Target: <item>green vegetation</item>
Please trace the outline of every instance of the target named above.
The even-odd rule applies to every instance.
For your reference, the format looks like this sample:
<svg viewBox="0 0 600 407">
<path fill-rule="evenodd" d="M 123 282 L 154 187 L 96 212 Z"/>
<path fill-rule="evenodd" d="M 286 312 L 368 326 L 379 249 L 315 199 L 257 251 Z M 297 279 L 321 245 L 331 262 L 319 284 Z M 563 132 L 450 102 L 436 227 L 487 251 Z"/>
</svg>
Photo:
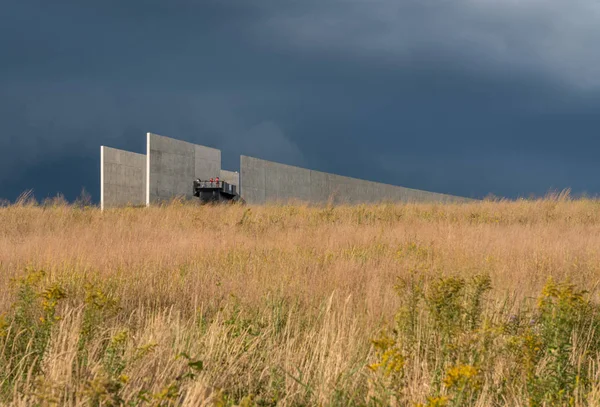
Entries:
<svg viewBox="0 0 600 407">
<path fill-rule="evenodd" d="M 388 405 L 393 397 L 405 403 L 410 384 L 416 380 L 427 380 L 430 390 L 426 403 L 420 406 L 456 406 L 475 405 L 483 399 L 486 405 L 568 406 L 580 405 L 595 401 L 597 386 L 593 376 L 600 353 L 600 307 L 591 301 L 585 292 L 566 282 L 557 283 L 550 279 L 543 289 L 535 305 L 516 310 L 513 314 L 498 304 L 489 312 L 484 307 L 484 294 L 492 288 L 488 276 L 476 276 L 468 280 L 452 277 L 435 279 L 427 288 L 419 277 L 412 276 L 398 283 L 397 289 L 403 301 L 392 330 L 372 342 L 377 352 L 377 362 L 369 366 L 377 374 L 380 391 L 385 397 L 382 404 Z"/>
<path fill-rule="evenodd" d="M 598 390 L 594 375 L 600 354 L 600 307 L 572 284 L 548 281 L 534 305 L 510 313 L 505 304 L 489 304 L 484 295 L 492 289 L 489 277 L 478 275 L 468 279 L 454 277 L 428 278 L 416 272 L 400 280 L 395 287 L 401 301 L 393 326 L 372 341 L 372 349 L 363 351 L 337 378 L 337 387 L 325 405 L 377 406 L 381 405 L 458 406 L 475 405 L 483 399 L 487 405 L 567 406 L 584 405 L 595 399 Z M 136 324 L 123 320 L 117 299 L 98 286 L 87 284 L 82 293 L 70 292 L 59 283 L 51 283 L 43 271 L 31 270 L 15 283 L 16 300 L 8 314 L 3 316 L 0 328 L 0 366 L 3 401 L 8 402 L 18 393 L 29 402 L 40 405 L 83 404 L 93 406 L 147 406 L 180 405 L 204 369 L 204 360 L 189 357 L 188 351 L 208 346 L 215 341 L 226 347 L 213 362 L 239 364 L 239 374 L 268 368 L 262 381 L 259 376 L 251 388 L 241 387 L 221 388 L 208 395 L 214 405 L 274 405 L 286 398 L 284 382 L 287 377 L 298 383 L 302 390 L 289 404 L 310 406 L 314 399 L 314 389 L 301 370 L 287 371 L 279 366 L 267 366 L 262 359 L 270 343 L 282 341 L 290 334 L 290 318 L 294 313 L 285 302 L 265 303 L 262 309 L 244 313 L 233 298 L 230 309 L 221 311 L 209 320 L 202 319 L 186 329 L 179 345 L 163 343 L 165 356 L 177 367 L 160 380 L 166 385 L 156 392 L 145 386 L 155 380 L 156 370 L 139 373 L 145 359 L 158 350 L 158 342 L 135 342 Z M 67 357 L 76 388 L 66 388 L 48 382 L 48 375 L 57 376 L 54 365 L 45 362 L 49 348 L 71 338 L 76 341 L 70 353 L 52 357 Z M 326 304 L 317 320 L 300 319 L 304 335 L 330 335 L 332 326 L 326 314 L 331 309 Z M 413 383 L 424 381 L 430 391 L 424 402 L 410 400 Z M 68 326 L 78 325 L 78 332 L 61 332 L 63 318 L 75 319 Z M 351 387 L 352 381 L 362 383 L 363 387 Z"/>
</svg>

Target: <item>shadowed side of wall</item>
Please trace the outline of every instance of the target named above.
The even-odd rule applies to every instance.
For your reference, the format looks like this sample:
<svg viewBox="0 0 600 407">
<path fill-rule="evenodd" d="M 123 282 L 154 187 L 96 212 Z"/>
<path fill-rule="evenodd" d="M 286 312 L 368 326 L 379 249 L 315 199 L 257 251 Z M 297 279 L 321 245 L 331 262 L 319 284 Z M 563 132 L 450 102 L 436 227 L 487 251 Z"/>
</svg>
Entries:
<svg viewBox="0 0 600 407">
<path fill-rule="evenodd" d="M 112 148 L 101 145 L 101 209 L 106 208 L 133 205 L 144 205 L 146 201 L 146 157 L 145 155 Z"/>
<path fill-rule="evenodd" d="M 241 156 L 240 163 L 240 192 L 245 201 L 251 204 L 263 204 L 269 202 L 277 202 L 302 201 L 312 203 L 358 204 L 362 203 L 393 202 L 467 202 L 471 199 L 432 192 L 418 190 L 397 186 L 368 181 L 296 167 L 245 156 Z"/>
<path fill-rule="evenodd" d="M 193 180 L 199 178 L 205 180 L 220 176 L 221 170 L 221 154 L 220 150 L 162 136 L 148 133 L 147 138 L 147 183 L 148 187 L 146 199 L 146 205 L 179 197 L 193 198 Z"/>
</svg>

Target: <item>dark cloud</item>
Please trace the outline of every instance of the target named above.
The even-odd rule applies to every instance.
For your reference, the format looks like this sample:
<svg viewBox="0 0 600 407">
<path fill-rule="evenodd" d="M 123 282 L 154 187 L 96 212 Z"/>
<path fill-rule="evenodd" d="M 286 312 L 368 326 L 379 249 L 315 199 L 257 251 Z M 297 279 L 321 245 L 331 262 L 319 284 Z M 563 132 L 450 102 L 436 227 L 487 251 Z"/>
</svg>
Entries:
<svg viewBox="0 0 600 407">
<path fill-rule="evenodd" d="M 73 199 L 84 186 L 98 199 L 99 148 L 102 144 L 144 153 L 146 131 L 222 148 L 225 167 L 236 170 L 240 153 L 352 176 L 424 189 L 473 196 L 543 194 L 551 188 L 573 187 L 576 192 L 600 193 L 595 154 L 600 142 L 595 132 L 599 126 L 598 53 L 590 44 L 600 37 L 597 9 L 591 1 L 557 2 L 436 1 L 353 1 L 347 0 L 265 1 L 159 0 L 90 2 L 10 0 L 0 20 L 0 45 L 5 63 L 0 65 L 0 117 L 4 126 L 0 139 L 0 197 L 14 199 L 22 190 L 34 188 L 39 198 L 61 192 Z"/>
<path fill-rule="evenodd" d="M 451 1 L 443 0 L 309 0 L 302 2 L 281 2 L 264 7 L 266 32 L 270 33 L 271 42 L 280 44 L 285 47 L 293 46 L 308 53 L 336 51 L 358 56 L 384 58 L 398 62 L 410 59 L 416 53 L 428 50 L 437 54 L 446 53 L 463 60 L 465 68 L 471 70 L 484 69 L 490 72 L 509 70 L 527 71 L 540 75 L 547 75 L 580 88 L 596 87 L 600 85 L 598 78 L 600 71 L 600 53 L 595 45 L 600 41 L 600 6 L 595 0 L 575 0 L 568 2 L 557 0 L 455 0 Z"/>
</svg>

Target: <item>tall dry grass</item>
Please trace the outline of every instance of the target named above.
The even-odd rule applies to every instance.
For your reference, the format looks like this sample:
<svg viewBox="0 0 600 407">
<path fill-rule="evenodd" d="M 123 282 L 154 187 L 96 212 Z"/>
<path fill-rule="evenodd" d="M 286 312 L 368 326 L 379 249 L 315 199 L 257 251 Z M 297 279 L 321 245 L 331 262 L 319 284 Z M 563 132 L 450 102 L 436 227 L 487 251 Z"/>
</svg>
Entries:
<svg viewBox="0 0 600 407">
<path fill-rule="evenodd" d="M 562 196 L 533 201 L 488 201 L 465 204 L 421 204 L 342 207 L 274 206 L 199 206 L 177 203 L 162 207 L 109 210 L 75 207 L 59 202 L 38 205 L 26 202 L 0 208 L 0 315 L 0 338 L 5 338 L 0 354 L 0 401 L 7 405 L 258 405 L 339 405 L 452 403 L 441 394 L 431 397 L 434 366 L 424 366 L 422 359 L 403 356 L 404 369 L 412 369 L 401 380 L 403 388 L 391 396 L 381 390 L 378 374 L 368 367 L 382 359 L 371 340 L 379 337 L 382 327 L 394 327 L 394 318 L 405 302 L 396 289 L 399 280 L 420 276 L 425 291 L 441 277 L 467 280 L 476 275 L 489 276 L 493 288 L 482 301 L 482 307 L 497 321 L 500 307 L 507 316 L 533 303 L 550 277 L 590 290 L 593 302 L 600 277 L 600 202 L 593 200 L 571 200 Z M 503 396 L 508 405 L 527 405 L 531 390 L 508 388 Z M 488 405 L 494 397 L 488 387 L 463 405 Z M 593 389 L 572 399 L 575 405 L 591 405 L 596 393 Z M 588 369 L 600 368 L 596 361 Z"/>
</svg>

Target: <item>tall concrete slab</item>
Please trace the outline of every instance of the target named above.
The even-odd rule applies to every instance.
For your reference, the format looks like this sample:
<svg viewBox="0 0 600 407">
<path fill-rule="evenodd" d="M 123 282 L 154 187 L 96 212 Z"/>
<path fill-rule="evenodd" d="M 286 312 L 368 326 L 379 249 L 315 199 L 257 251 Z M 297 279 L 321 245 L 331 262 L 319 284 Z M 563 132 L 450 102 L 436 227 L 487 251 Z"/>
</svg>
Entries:
<svg viewBox="0 0 600 407">
<path fill-rule="evenodd" d="M 230 171 L 221 169 L 220 172 L 220 177 L 219 175 L 220 180 L 226 182 L 239 188 L 239 172 Z"/>
<path fill-rule="evenodd" d="M 194 144 L 195 158 L 195 168 L 194 170 L 195 178 L 199 178 L 203 180 L 213 178 L 220 176 L 221 170 L 221 151 L 217 149 Z"/>
<path fill-rule="evenodd" d="M 137 206 L 146 204 L 146 157 L 145 155 L 112 148 L 101 145 L 101 168 L 100 172 L 101 176 L 101 209 L 131 205 Z"/>
<path fill-rule="evenodd" d="M 146 181 L 148 188 L 146 192 L 146 205 L 179 197 L 191 198 L 193 194 L 192 187 L 194 179 L 207 179 L 214 178 L 220 175 L 221 167 L 221 154 L 220 150 L 162 136 L 150 133 L 147 134 Z"/>
<path fill-rule="evenodd" d="M 240 192 L 245 201 L 251 204 L 261 204 L 273 202 L 302 201 L 312 203 L 319 203 L 332 202 L 338 204 L 349 204 L 374 203 L 387 201 L 396 202 L 466 202 L 470 199 L 369 181 L 306 169 L 245 156 L 241 156 L 240 163 Z"/>
</svg>

